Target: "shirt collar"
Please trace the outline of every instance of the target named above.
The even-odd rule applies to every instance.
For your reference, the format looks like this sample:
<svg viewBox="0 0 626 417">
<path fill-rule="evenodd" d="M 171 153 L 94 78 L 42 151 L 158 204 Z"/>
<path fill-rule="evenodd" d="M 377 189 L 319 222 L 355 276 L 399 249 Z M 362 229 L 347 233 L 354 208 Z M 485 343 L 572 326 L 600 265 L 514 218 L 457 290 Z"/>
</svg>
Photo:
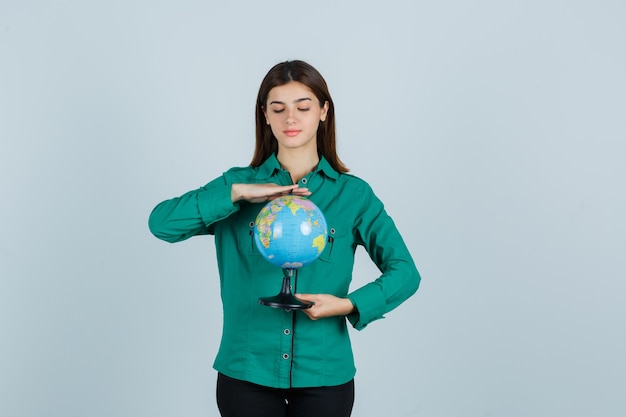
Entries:
<svg viewBox="0 0 626 417">
<path fill-rule="evenodd" d="M 255 177 L 258 179 L 267 179 L 271 177 L 277 170 L 280 170 L 280 165 L 277 159 L 275 154 L 271 154 L 266 160 L 263 164 L 259 166 L 257 173 Z M 320 161 L 315 171 L 318 172 L 322 172 L 328 177 L 333 179 L 337 179 L 339 177 L 339 173 L 335 170 L 332 167 L 324 157 L 320 155 Z"/>
<path fill-rule="evenodd" d="M 320 161 L 317 167 L 316 171 L 318 172 L 322 172 L 328 177 L 333 179 L 337 179 L 339 177 L 339 173 L 335 170 L 332 167 L 328 161 L 322 156 L 320 156 Z"/>
<path fill-rule="evenodd" d="M 272 153 L 259 167 L 255 177 L 258 179 L 267 179 L 271 177 L 275 172 L 275 171 L 280 170 L 280 165 L 274 153 Z"/>
</svg>

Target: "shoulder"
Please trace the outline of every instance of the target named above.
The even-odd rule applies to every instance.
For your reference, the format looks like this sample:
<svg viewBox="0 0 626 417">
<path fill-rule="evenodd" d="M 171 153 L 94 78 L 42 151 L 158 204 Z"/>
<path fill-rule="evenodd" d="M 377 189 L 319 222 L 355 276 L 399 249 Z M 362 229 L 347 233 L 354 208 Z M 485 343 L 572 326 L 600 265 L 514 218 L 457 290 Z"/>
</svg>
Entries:
<svg viewBox="0 0 626 417">
<path fill-rule="evenodd" d="M 256 175 L 258 171 L 258 168 L 254 168 L 249 166 L 247 167 L 233 167 L 224 172 L 223 176 L 227 183 L 231 183 L 235 182 L 248 180 Z"/>
<path fill-rule="evenodd" d="M 382 203 L 375 193 L 370 184 L 362 178 L 352 174 L 342 173 L 336 180 L 339 187 L 341 197 L 350 200 L 354 206 L 361 207 L 364 211 L 367 206 L 376 206 Z"/>
<path fill-rule="evenodd" d="M 228 175 L 245 175 L 249 173 L 255 172 L 259 169 L 258 168 L 254 168 L 250 166 L 245 166 L 247 167 L 232 167 L 223 174 Z"/>
<path fill-rule="evenodd" d="M 357 192 L 365 193 L 369 193 L 373 194 L 373 190 L 367 181 L 357 176 L 352 174 L 342 173 L 337 180 L 340 183 L 345 187 L 353 190 Z"/>
<path fill-rule="evenodd" d="M 208 182 L 205 186 L 200 188 L 205 190 L 226 185 L 230 185 L 236 183 L 249 182 L 250 178 L 253 178 L 256 172 L 256 169 L 249 167 L 232 167 L 226 171 L 221 175 L 215 178 Z"/>
</svg>

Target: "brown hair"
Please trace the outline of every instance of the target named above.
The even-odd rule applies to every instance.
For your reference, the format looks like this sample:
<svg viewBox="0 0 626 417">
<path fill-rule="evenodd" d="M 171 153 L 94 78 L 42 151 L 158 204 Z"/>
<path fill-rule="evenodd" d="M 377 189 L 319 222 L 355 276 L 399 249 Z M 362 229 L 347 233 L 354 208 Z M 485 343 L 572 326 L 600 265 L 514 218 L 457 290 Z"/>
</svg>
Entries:
<svg viewBox="0 0 626 417">
<path fill-rule="evenodd" d="M 325 122 L 320 122 L 317 132 L 317 152 L 324 157 L 335 170 L 341 173 L 348 172 L 348 168 L 342 163 L 337 154 L 336 143 L 334 105 L 324 78 L 314 67 L 307 63 L 299 60 L 281 62 L 271 68 L 261 83 L 257 97 L 255 114 L 256 128 L 256 139 L 254 155 L 250 164 L 253 167 L 258 167 L 273 153 L 278 152 L 278 145 L 270 127 L 266 122 L 264 110 L 270 90 L 275 87 L 283 85 L 293 81 L 301 83 L 310 88 L 319 101 L 322 108 L 327 101 L 329 105 Z"/>
</svg>

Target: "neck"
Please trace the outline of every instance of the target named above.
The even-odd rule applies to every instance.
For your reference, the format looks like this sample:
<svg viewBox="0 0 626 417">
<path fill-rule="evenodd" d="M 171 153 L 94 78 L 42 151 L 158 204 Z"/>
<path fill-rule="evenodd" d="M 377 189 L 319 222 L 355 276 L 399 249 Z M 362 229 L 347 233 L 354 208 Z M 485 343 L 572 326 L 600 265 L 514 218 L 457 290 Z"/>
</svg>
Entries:
<svg viewBox="0 0 626 417">
<path fill-rule="evenodd" d="M 289 172 L 294 183 L 297 183 L 298 181 L 316 168 L 319 162 L 319 157 L 316 152 L 299 152 L 295 149 L 280 149 L 277 155 L 277 158 L 282 168 L 283 168 Z"/>
</svg>

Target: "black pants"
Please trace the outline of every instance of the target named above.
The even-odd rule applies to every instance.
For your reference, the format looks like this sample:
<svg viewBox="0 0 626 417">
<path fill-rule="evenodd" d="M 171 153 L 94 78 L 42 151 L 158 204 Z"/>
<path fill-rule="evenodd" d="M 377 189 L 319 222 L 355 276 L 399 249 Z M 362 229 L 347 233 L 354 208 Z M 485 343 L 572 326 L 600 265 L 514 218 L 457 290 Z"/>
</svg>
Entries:
<svg viewBox="0 0 626 417">
<path fill-rule="evenodd" d="M 303 388 L 280 389 L 263 386 L 231 378 L 219 373 L 217 383 L 217 404 L 222 417 L 350 417 L 354 401 L 354 380 L 338 386 Z"/>
</svg>

